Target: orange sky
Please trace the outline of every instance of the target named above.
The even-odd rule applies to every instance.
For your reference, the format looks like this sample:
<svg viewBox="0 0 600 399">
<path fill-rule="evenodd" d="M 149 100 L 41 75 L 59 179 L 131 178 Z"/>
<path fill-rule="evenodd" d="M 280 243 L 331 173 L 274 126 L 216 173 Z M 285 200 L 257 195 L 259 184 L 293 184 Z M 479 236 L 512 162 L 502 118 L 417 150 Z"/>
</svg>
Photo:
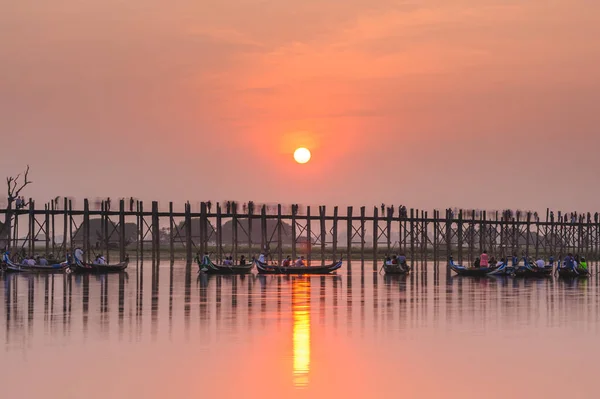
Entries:
<svg viewBox="0 0 600 399">
<path fill-rule="evenodd" d="M 234 199 L 279 202 L 370 205 L 385 202 L 424 208 L 456 206 L 485 208 L 564 209 L 594 210 L 600 188 L 594 149 L 599 146 L 600 98 L 600 3 L 588 0 L 510 1 L 488 0 L 424 0 L 420 1 L 362 0 L 337 1 L 173 0 L 36 1 L 22 0 L 4 5 L 0 18 L 0 129 L 4 150 L 0 162 L 1 175 L 16 174 L 30 162 L 35 184 L 25 193 L 41 200 L 59 195 L 83 196 L 131 196 L 166 201 Z M 291 155 L 297 146 L 308 146 L 313 152 L 313 160 L 303 167 L 294 163 Z"/>
</svg>

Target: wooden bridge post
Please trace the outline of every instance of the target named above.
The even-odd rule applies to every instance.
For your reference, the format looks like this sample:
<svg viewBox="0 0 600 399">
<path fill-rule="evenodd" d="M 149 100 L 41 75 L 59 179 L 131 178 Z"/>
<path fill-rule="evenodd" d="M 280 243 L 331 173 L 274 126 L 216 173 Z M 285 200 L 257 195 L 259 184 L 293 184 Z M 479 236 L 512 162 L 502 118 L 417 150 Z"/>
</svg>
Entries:
<svg viewBox="0 0 600 399">
<path fill-rule="evenodd" d="M 68 199 L 68 213 L 69 223 L 68 236 L 71 247 L 73 246 L 73 232 L 72 213 L 72 200 Z"/>
<path fill-rule="evenodd" d="M 379 234 L 378 217 L 378 207 L 376 206 L 374 207 L 373 218 L 373 245 L 372 249 L 373 251 L 372 260 L 373 258 L 373 263 L 372 267 L 374 271 L 377 271 L 378 255 L 378 238 Z"/>
<path fill-rule="evenodd" d="M 281 204 L 277 204 L 277 227 L 278 253 L 277 251 L 278 259 L 278 265 L 281 265 L 283 261 L 283 247 L 282 226 L 282 209 Z"/>
<path fill-rule="evenodd" d="M 421 214 L 422 219 L 423 227 L 421 230 L 423 234 L 423 242 L 422 247 L 423 261 L 427 261 L 427 251 L 429 236 L 427 233 L 428 227 L 428 222 L 429 218 L 427 216 L 427 211 L 424 211 L 426 212 Z"/>
<path fill-rule="evenodd" d="M 292 204 L 292 213 L 291 217 L 292 231 L 292 258 L 295 262 L 297 255 L 297 236 L 296 225 L 297 223 L 296 218 L 298 209 L 298 205 L 296 204 Z"/>
<path fill-rule="evenodd" d="M 320 220 L 320 230 L 321 252 L 321 264 L 324 265 L 325 263 L 326 237 L 326 228 L 325 224 L 326 208 L 325 206 L 319 206 Z"/>
<path fill-rule="evenodd" d="M 191 204 L 187 201 L 184 208 L 184 215 L 185 237 L 186 241 L 185 245 L 186 249 L 186 262 L 190 262 L 193 258 L 192 247 L 193 247 L 192 240 L 192 225 L 191 208 Z M 202 246 L 202 242 L 200 242 L 200 252 L 199 256 L 202 257 L 205 252 Z M 200 237 L 202 238 L 203 234 L 201 229 L 200 231 Z"/>
<path fill-rule="evenodd" d="M 138 215 L 139 223 L 138 221 L 139 238 L 138 242 L 139 258 L 143 260 L 144 252 L 144 243 L 145 233 L 144 235 L 145 225 L 143 205 L 143 201 L 139 200 L 137 204 L 138 206 Z"/>
<path fill-rule="evenodd" d="M 216 258 L 218 263 L 223 263 L 222 256 L 222 212 L 220 203 L 216 202 L 216 227 L 217 231 L 216 244 Z M 235 260 L 237 261 L 237 257 Z"/>
<path fill-rule="evenodd" d="M 476 214 L 475 210 L 471 210 L 471 216 L 469 222 L 469 229 L 468 227 L 469 234 L 469 238 L 468 236 L 469 242 L 468 241 L 469 248 L 469 252 L 468 257 L 469 261 L 474 260 L 475 256 L 476 258 L 475 251 L 475 234 Z"/>
<path fill-rule="evenodd" d="M 68 251 L 68 249 L 67 245 L 71 245 L 71 244 L 68 240 L 67 242 L 68 234 L 68 223 L 69 219 L 68 206 L 68 200 L 65 196 L 64 200 L 63 217 L 64 217 L 63 222 L 63 241 L 62 245 L 64 248 L 65 256 Z"/>
<path fill-rule="evenodd" d="M 354 234 L 353 221 L 353 207 L 348 205 L 347 210 L 347 218 L 346 222 L 347 236 L 347 241 L 346 245 L 347 245 L 346 251 L 347 259 L 350 262 L 352 258 L 352 238 Z"/>
<path fill-rule="evenodd" d="M 54 200 L 52 200 L 51 203 L 51 243 L 52 253 L 55 258 L 56 258 L 56 250 L 55 243 L 56 245 L 55 236 L 55 218 L 56 204 Z"/>
<path fill-rule="evenodd" d="M 539 238 L 541 231 L 542 230 L 540 225 L 539 218 L 536 218 L 535 222 L 536 230 L 535 250 L 535 256 L 536 260 L 539 259 L 540 250 L 539 247 Z M 547 255 L 546 253 L 545 256 Z"/>
<path fill-rule="evenodd" d="M 414 210 L 412 207 L 410 210 L 410 241 L 411 239 L 410 248 L 410 258 L 414 260 L 414 252 L 415 237 L 414 233 L 415 223 L 415 217 Z"/>
<path fill-rule="evenodd" d="M 85 197 L 84 202 L 83 229 L 83 247 L 85 255 L 85 259 L 89 262 L 91 258 L 90 257 L 90 230 L 89 207 L 89 201 Z"/>
<path fill-rule="evenodd" d="M 459 262 L 463 262 L 463 212 L 464 211 L 460 210 L 458 216 L 457 234 L 458 244 L 458 258 Z"/>
<path fill-rule="evenodd" d="M 392 247 L 391 240 L 391 235 L 392 221 L 393 215 L 391 207 L 390 209 L 387 209 L 386 220 L 386 236 L 387 252 L 388 256 L 391 252 L 391 245 Z"/>
<path fill-rule="evenodd" d="M 311 215 L 310 206 L 306 206 L 306 232 L 307 236 L 308 252 L 307 256 L 308 262 L 308 264 L 310 264 L 312 257 L 312 243 L 311 222 Z"/>
<path fill-rule="evenodd" d="M 238 255 L 238 209 L 238 205 L 237 201 L 232 201 L 231 205 L 232 217 L 231 221 L 232 221 L 233 246 L 232 251 L 232 255 L 235 263 L 236 261 L 237 263 Z"/>
<path fill-rule="evenodd" d="M 480 219 L 479 228 L 479 252 L 482 253 L 484 249 L 485 250 L 487 249 L 491 254 L 492 250 L 492 249 L 487 247 L 486 242 L 486 221 L 487 223 L 486 216 L 486 211 L 484 210 L 485 211 L 481 211 L 479 221 Z"/>
<path fill-rule="evenodd" d="M 434 208 L 433 215 L 433 258 L 436 263 L 438 261 L 439 253 L 438 248 L 439 242 L 438 238 L 439 224 L 439 211 L 435 209 Z"/>
<path fill-rule="evenodd" d="M 34 255 L 35 249 L 35 202 L 29 197 L 29 217 L 28 228 L 29 232 L 27 238 L 28 236 L 28 248 L 30 256 Z"/>
<path fill-rule="evenodd" d="M 530 251 L 530 243 L 531 223 L 531 212 L 527 212 L 526 219 L 526 256 L 529 257 Z"/>
<path fill-rule="evenodd" d="M 517 213 L 516 218 L 512 218 L 512 243 L 513 253 L 516 253 L 518 257 L 519 255 L 519 244 L 518 235 L 520 220 L 520 213 Z"/>
<path fill-rule="evenodd" d="M 126 244 L 126 236 L 125 238 L 126 231 L 125 226 L 126 228 L 125 221 L 125 200 L 120 198 L 119 207 L 119 237 L 120 259 L 121 263 L 125 260 L 126 252 L 125 248 Z"/>
<path fill-rule="evenodd" d="M 12 243 L 10 246 L 16 250 L 14 251 L 18 250 L 19 245 L 18 244 L 18 239 L 19 235 L 18 231 L 19 217 L 19 211 L 15 209 L 14 216 L 14 222 L 12 228 Z"/>
<path fill-rule="evenodd" d="M 45 256 L 47 257 L 50 252 L 50 243 L 51 235 L 52 233 L 53 236 L 53 229 L 51 233 L 50 219 L 50 215 L 51 209 L 53 212 L 53 201 L 52 204 L 46 204 L 45 207 L 45 221 L 44 223 L 46 232 L 45 237 Z"/>
<path fill-rule="evenodd" d="M 248 214 L 248 218 L 247 222 L 248 228 L 248 255 L 252 257 L 253 237 L 253 228 L 252 230 L 254 211 L 252 202 L 248 202 L 248 211 L 247 209 Z M 294 230 L 295 226 L 293 226 Z"/>
<path fill-rule="evenodd" d="M 398 233 L 398 244 L 399 252 L 403 254 L 403 220 L 402 209 L 400 205 L 398 208 L 399 215 L 398 220 L 399 235 Z"/>
<path fill-rule="evenodd" d="M 206 210 L 205 202 L 200 202 L 200 215 L 198 219 L 199 237 L 199 241 L 198 245 L 201 256 L 208 252 L 208 248 L 205 245 L 206 241 L 205 232 Z M 192 241 L 191 232 L 192 230 L 191 225 L 192 221 L 191 216 L 191 205 L 188 200 L 188 208 L 187 212 L 190 213 L 190 235 L 189 241 L 190 249 L 192 245 Z"/>
<path fill-rule="evenodd" d="M 175 252 L 174 248 L 174 244 L 175 226 L 173 212 L 173 201 L 169 202 L 169 244 L 170 258 L 170 262 L 173 263 L 174 261 Z"/>
<path fill-rule="evenodd" d="M 106 255 L 106 259 L 110 264 L 110 259 L 109 255 L 110 249 L 109 245 L 108 222 L 107 208 L 108 206 L 106 201 L 101 201 L 100 212 L 100 218 L 101 236 L 99 241 L 96 241 L 98 248 L 104 248 Z"/>
<path fill-rule="evenodd" d="M 152 222 L 153 252 L 154 256 L 153 257 L 157 262 L 160 258 L 160 232 L 158 212 L 158 202 L 153 200 L 152 205 Z"/>
<path fill-rule="evenodd" d="M 266 210 L 266 206 L 262 204 L 261 211 L 261 253 L 265 253 L 266 257 L 268 255 L 266 246 L 267 244 L 267 227 Z"/>
<path fill-rule="evenodd" d="M 501 253 L 502 257 L 506 257 L 508 256 L 507 251 L 506 237 L 505 224 L 505 217 L 506 219 L 505 213 L 503 213 L 500 219 L 500 243 Z"/>
<path fill-rule="evenodd" d="M 451 210 L 447 209 L 446 212 L 446 232 L 445 230 L 446 238 L 446 252 L 447 250 L 446 257 L 448 258 L 453 255 L 452 254 L 452 222 L 453 216 L 451 212 Z"/>
<path fill-rule="evenodd" d="M 333 261 L 337 260 L 337 252 L 338 230 L 338 206 L 334 206 L 333 217 L 332 243 L 332 251 Z"/>
<path fill-rule="evenodd" d="M 365 237 L 365 208 L 363 205 L 360 209 L 360 221 L 361 225 L 360 229 L 361 247 L 361 266 L 361 271 L 364 267 L 364 259 Z"/>
</svg>

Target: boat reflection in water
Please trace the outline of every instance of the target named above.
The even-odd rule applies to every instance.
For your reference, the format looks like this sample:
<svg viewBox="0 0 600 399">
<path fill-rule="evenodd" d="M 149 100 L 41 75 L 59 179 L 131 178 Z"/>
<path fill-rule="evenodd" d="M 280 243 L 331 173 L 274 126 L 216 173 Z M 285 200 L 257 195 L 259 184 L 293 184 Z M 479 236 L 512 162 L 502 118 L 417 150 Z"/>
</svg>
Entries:
<svg viewBox="0 0 600 399">
<path fill-rule="evenodd" d="M 292 282 L 292 300 L 293 322 L 293 370 L 294 386 L 301 388 L 307 386 L 309 382 L 310 360 L 310 279 L 308 278 L 294 278 Z"/>
</svg>

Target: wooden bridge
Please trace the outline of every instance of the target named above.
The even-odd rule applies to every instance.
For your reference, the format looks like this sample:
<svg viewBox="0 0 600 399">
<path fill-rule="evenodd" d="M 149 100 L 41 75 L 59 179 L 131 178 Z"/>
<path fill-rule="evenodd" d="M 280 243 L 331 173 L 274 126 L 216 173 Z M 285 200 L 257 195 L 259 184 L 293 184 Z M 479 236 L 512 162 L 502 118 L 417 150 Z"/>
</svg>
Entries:
<svg viewBox="0 0 600 399">
<path fill-rule="evenodd" d="M 84 200 L 83 209 L 73 209 L 71 200 L 65 199 L 60 208 L 54 200 L 37 209 L 34 201 L 29 201 L 25 208 L 11 211 L 11 223 L 0 231 L 0 242 L 12 251 L 28 255 L 43 253 L 61 256 L 72 248 L 82 247 L 89 258 L 99 252 L 123 259 L 127 254 L 156 259 L 168 256 L 172 262 L 179 253 L 191 262 L 196 253 L 211 252 L 218 262 L 225 256 L 254 255 L 262 251 L 267 252 L 273 261 L 280 262 L 287 255 L 294 257 L 302 255 L 315 262 L 343 256 L 347 259 L 381 259 L 387 254 L 404 252 L 411 260 L 446 259 L 450 253 L 459 261 L 471 261 L 484 250 L 498 257 L 515 254 L 539 257 L 558 256 L 569 252 L 581 254 L 590 260 L 600 258 L 600 224 L 596 213 L 593 219 L 590 214 L 556 220 L 548 209 L 544 221 L 531 211 L 507 216 L 504 212 L 426 211 L 405 208 L 399 213 L 390 208 L 345 207 L 342 212 L 339 208 L 286 206 L 287 213 L 282 213 L 282 204 L 272 207 L 260 206 L 255 210 L 244 205 L 244 212 L 238 212 L 236 203 L 229 203 L 225 212 L 221 204 L 200 203 L 199 212 L 193 212 L 190 203 L 185 203 L 183 211 L 175 211 L 171 202 L 167 211 L 159 210 L 159 202 L 153 201 L 148 208 L 142 201 L 131 201 L 126 211 L 125 200 L 119 200 L 117 209 L 111 210 L 106 201 L 101 202 L 99 210 L 90 210 L 90 201 Z M 1 217 L 6 216 L 7 210 L 0 210 Z"/>
</svg>

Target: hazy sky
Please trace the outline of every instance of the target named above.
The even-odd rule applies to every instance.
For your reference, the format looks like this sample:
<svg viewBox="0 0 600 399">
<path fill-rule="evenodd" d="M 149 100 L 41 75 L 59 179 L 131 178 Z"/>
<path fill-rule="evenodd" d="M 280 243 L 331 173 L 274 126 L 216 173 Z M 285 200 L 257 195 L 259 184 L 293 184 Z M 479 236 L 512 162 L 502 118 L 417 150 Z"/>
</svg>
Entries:
<svg viewBox="0 0 600 399">
<path fill-rule="evenodd" d="M 4 153 L 0 158 L 0 175 L 17 174 L 29 163 L 34 184 L 25 194 L 41 200 L 56 196 L 133 196 L 164 201 L 237 199 L 257 201 L 368 205 L 386 202 L 427 209 L 451 207 L 596 210 L 600 186 L 596 151 L 600 144 L 600 2 L 595 0 L 414 0 L 306 0 L 302 1 L 206 0 L 23 0 L 2 2 L 0 17 L 0 131 Z M 293 163 L 292 150 L 301 145 L 311 148 L 314 160 L 304 166 Z"/>
</svg>

